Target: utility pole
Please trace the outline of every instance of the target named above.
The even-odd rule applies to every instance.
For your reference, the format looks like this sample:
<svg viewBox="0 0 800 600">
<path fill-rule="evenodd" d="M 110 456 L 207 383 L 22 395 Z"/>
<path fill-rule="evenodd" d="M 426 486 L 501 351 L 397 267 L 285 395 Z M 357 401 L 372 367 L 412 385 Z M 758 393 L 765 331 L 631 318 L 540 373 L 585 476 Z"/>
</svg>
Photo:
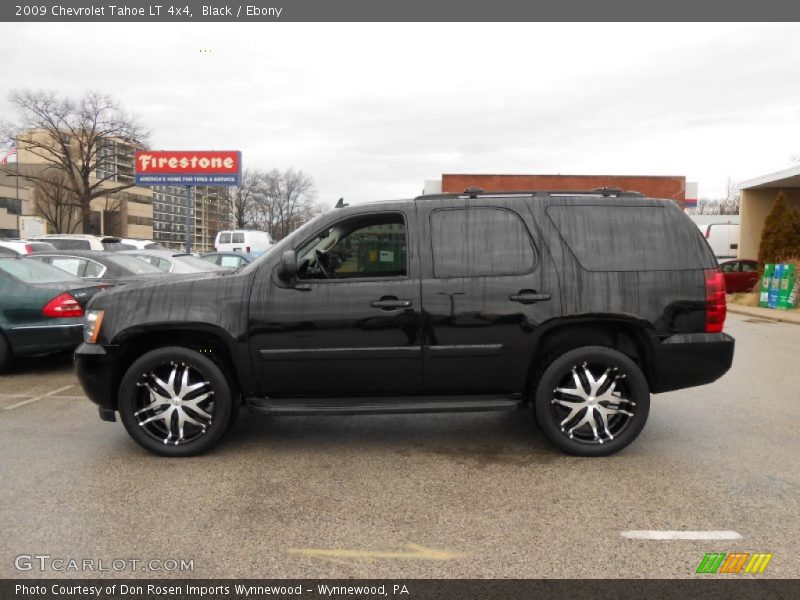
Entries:
<svg viewBox="0 0 800 600">
<path fill-rule="evenodd" d="M 191 252 L 192 244 L 191 240 L 190 223 L 191 192 L 192 186 L 185 186 L 185 253 L 190 254 Z"/>
</svg>

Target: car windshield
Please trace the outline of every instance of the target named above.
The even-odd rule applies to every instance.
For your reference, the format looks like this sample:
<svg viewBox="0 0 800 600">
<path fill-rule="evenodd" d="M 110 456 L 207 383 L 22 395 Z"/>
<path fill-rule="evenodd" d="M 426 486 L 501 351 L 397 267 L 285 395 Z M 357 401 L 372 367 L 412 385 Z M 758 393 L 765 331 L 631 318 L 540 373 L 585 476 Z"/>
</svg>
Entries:
<svg viewBox="0 0 800 600">
<path fill-rule="evenodd" d="M 62 270 L 40 262 L 36 260 L 10 258 L 0 257 L 0 269 L 15 278 L 27 283 L 54 283 L 58 282 L 81 283 L 81 280 Z"/>
<path fill-rule="evenodd" d="M 106 260 L 115 264 L 136 274 L 159 273 L 163 272 L 155 266 L 134 256 L 118 254 L 114 254 L 106 257 Z"/>
</svg>

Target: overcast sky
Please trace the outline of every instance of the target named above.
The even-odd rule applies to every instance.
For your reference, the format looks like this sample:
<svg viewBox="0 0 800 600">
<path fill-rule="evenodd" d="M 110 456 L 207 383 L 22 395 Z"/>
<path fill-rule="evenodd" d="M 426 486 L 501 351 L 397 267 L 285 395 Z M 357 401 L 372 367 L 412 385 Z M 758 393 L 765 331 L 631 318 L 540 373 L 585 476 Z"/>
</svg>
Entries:
<svg viewBox="0 0 800 600">
<path fill-rule="evenodd" d="M 700 197 L 724 195 L 728 176 L 738 181 L 790 167 L 800 147 L 800 25 L 557 24 L 37 24 L 1 23 L 0 34 L 5 47 L 0 104 L 3 116 L 11 116 L 6 94 L 11 88 L 42 88 L 76 96 L 91 88 L 114 96 L 150 129 L 153 149 L 241 149 L 245 167 L 304 169 L 316 180 L 319 201 L 331 205 L 342 195 L 350 202 L 416 196 L 425 182 L 447 172 L 683 175 L 700 185 Z"/>
</svg>

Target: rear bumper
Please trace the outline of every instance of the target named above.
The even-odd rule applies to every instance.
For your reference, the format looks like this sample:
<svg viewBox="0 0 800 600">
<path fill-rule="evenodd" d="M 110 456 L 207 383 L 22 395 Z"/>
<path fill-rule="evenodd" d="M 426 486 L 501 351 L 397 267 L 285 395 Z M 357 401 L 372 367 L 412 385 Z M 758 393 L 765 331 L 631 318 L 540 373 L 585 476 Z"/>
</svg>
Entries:
<svg viewBox="0 0 800 600">
<path fill-rule="evenodd" d="M 651 387 L 653 393 L 664 392 L 711 383 L 726 373 L 732 365 L 735 342 L 734 338 L 724 333 L 692 333 L 671 336 L 654 345 L 653 368 Z"/>
<path fill-rule="evenodd" d="M 116 349 L 112 347 L 104 347 L 99 345 L 82 343 L 74 352 L 74 362 L 77 377 L 85 393 L 89 399 L 100 407 L 102 416 L 104 411 L 115 411 L 117 407 L 117 384 Z"/>
<path fill-rule="evenodd" d="M 83 341 L 83 318 L 71 318 L 69 319 L 57 319 L 55 323 L 41 323 L 22 325 L 10 328 L 6 333 L 16 356 L 28 356 L 52 353 L 73 349 Z"/>
</svg>

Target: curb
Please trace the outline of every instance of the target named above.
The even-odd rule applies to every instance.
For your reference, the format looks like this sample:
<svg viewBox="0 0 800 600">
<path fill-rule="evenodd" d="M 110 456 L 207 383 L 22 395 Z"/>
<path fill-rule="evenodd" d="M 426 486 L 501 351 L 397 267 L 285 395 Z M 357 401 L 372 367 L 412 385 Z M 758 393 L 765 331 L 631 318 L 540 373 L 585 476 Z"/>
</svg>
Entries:
<svg viewBox="0 0 800 600">
<path fill-rule="evenodd" d="M 727 311 L 731 313 L 759 318 L 776 322 L 786 323 L 796 325 L 800 325 L 800 314 L 789 314 L 773 309 L 766 309 L 759 307 L 750 307 L 732 304 L 727 304 Z"/>
</svg>

